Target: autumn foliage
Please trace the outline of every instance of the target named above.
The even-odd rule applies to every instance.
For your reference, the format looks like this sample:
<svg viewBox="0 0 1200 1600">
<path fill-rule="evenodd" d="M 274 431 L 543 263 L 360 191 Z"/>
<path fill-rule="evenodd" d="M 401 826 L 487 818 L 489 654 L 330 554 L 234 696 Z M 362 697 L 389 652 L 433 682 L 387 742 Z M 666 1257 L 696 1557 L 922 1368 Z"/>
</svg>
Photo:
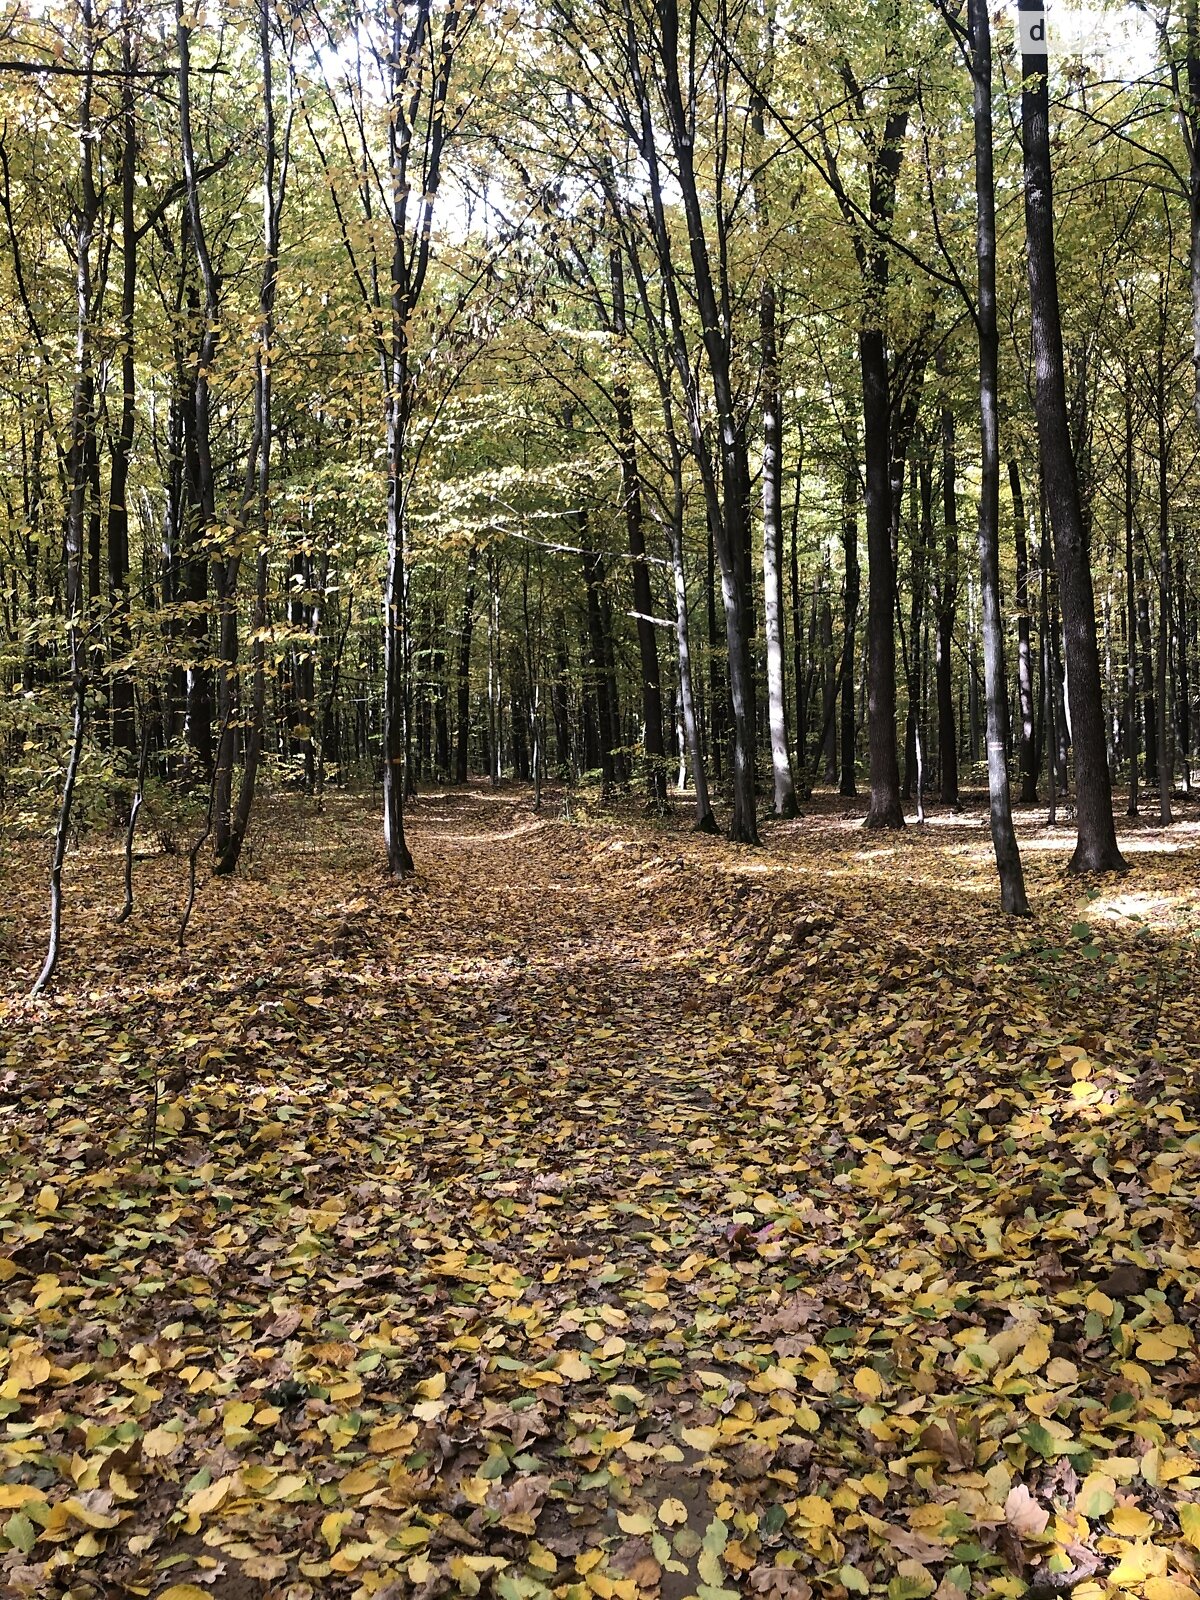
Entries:
<svg viewBox="0 0 1200 1600">
<path fill-rule="evenodd" d="M 99 837 L 72 858 L 70 968 L 47 999 L 24 997 L 41 952 L 33 874 L 12 879 L 0 1084 L 0 1571 L 13 1596 L 216 1597 L 762 1597 L 1110 1595 L 1186 1600 L 1200 1563 L 1196 1036 L 1193 861 L 1149 831 L 1134 839 L 1138 883 L 1082 895 L 1060 872 L 1070 835 L 1021 826 L 1035 917 L 1015 924 L 994 907 L 987 831 L 973 812 L 879 844 L 832 804 L 772 830 L 758 853 L 631 817 L 532 818 L 523 796 L 477 790 L 421 799 L 410 818 L 424 871 L 403 889 L 387 884 L 361 801 L 266 808 L 244 871 L 203 885 L 184 952 L 175 951 L 181 861 L 158 853 L 138 862 L 139 906 L 119 929 L 120 851 Z"/>
</svg>

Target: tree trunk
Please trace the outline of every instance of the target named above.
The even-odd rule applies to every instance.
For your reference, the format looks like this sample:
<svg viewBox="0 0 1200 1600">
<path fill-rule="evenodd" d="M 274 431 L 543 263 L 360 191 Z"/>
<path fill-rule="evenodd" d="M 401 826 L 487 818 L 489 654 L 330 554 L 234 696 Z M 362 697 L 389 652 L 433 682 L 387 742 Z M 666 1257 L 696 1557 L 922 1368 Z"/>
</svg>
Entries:
<svg viewBox="0 0 1200 1600">
<path fill-rule="evenodd" d="M 1036 381 L 1035 404 L 1045 484 L 1053 535 L 1067 652 L 1072 736 L 1075 750 L 1077 843 L 1070 865 L 1072 873 L 1126 870 L 1116 839 L 1106 749 L 1101 680 L 1091 573 L 1067 412 L 1054 235 L 1048 89 L 1048 59 L 1045 41 L 1026 37 L 1022 42 L 1022 122 L 1027 250 Z M 1023 25 L 1036 16 L 1046 26 L 1038 0 L 1019 0 Z"/>
<path fill-rule="evenodd" d="M 891 536 L 891 467 L 887 353 L 882 329 L 871 327 L 859 333 L 859 350 L 863 397 L 868 574 L 867 666 L 870 803 L 864 825 L 871 828 L 898 828 L 904 825 L 896 744 L 896 688 L 894 620 L 895 580 Z"/>
<path fill-rule="evenodd" d="M 858 520 L 856 511 L 858 484 L 857 473 L 852 465 L 847 467 L 843 480 L 842 533 L 845 573 L 843 604 L 843 637 L 840 670 L 840 770 L 839 793 L 844 797 L 856 797 L 856 704 L 854 670 L 855 645 L 861 581 L 858 547 Z"/>
<path fill-rule="evenodd" d="M 637 462 L 632 401 L 626 371 L 628 331 L 621 245 L 618 241 L 610 250 L 610 274 L 613 303 L 613 330 L 618 343 L 617 364 L 613 388 L 620 465 L 622 498 L 631 562 L 633 598 L 640 665 L 643 732 L 648 788 L 652 804 L 662 810 L 667 798 L 667 768 L 664 739 L 660 671 L 654 622 L 652 592 L 644 537 L 641 483 Z"/>
<path fill-rule="evenodd" d="M 122 285 L 121 308 L 121 407 L 118 431 L 112 445 L 107 529 L 109 593 L 113 616 L 113 653 L 119 659 L 128 655 L 132 642 L 129 588 L 128 476 L 134 438 L 136 399 L 134 348 L 137 266 L 135 212 L 136 184 L 136 138 L 132 0 L 121 0 L 121 51 L 122 73 L 121 104 Z M 116 670 L 112 682 L 112 728 L 114 748 L 132 757 L 137 743 L 134 722 L 133 683 L 128 670 Z"/>
<path fill-rule="evenodd" d="M 797 808 L 788 744 L 785 706 L 782 567 L 783 549 L 782 506 L 782 408 L 776 335 L 776 304 L 774 287 L 767 281 L 761 290 L 760 309 L 763 403 L 762 478 L 764 613 L 768 690 L 768 706 L 775 815 L 787 818 L 796 816 Z"/>
<path fill-rule="evenodd" d="M 455 783 L 466 784 L 468 777 L 470 730 L 470 666 L 474 616 L 478 547 L 473 540 L 467 555 L 466 579 L 460 623 L 456 669 L 456 724 Z"/>
<path fill-rule="evenodd" d="M 1029 911 L 1010 806 L 1007 748 L 1007 698 L 1000 599 L 999 552 L 999 502 L 1000 468 L 998 428 L 999 350 L 996 305 L 996 232 L 993 160 L 991 43 L 988 0 L 968 0 L 973 98 L 977 226 L 979 378 L 981 430 L 981 467 L 978 533 L 984 649 L 990 825 L 1005 912 L 1026 916 Z"/>
<path fill-rule="evenodd" d="M 611 683 L 602 597 L 605 576 L 603 555 L 591 548 L 587 512 L 581 508 L 575 515 L 575 529 L 580 547 L 586 595 L 589 654 L 589 676 L 595 705 L 603 799 L 610 799 L 617 777 L 613 751 L 619 740 L 619 728 L 611 701 Z"/>
<path fill-rule="evenodd" d="M 936 663 L 941 803 L 956 810 L 960 809 L 958 758 L 958 740 L 953 697 L 953 641 L 959 585 L 959 549 L 957 507 L 957 471 L 954 415 L 948 406 L 942 406 L 940 422 L 942 453 L 942 490 L 945 536 L 945 553 L 942 578 L 938 593 Z"/>
<path fill-rule="evenodd" d="M 1037 766 L 1034 727 L 1034 693 L 1031 644 L 1031 616 L 1029 592 L 1029 556 L 1028 525 L 1018 462 L 1011 458 L 1008 468 L 1014 515 L 1018 652 L 1018 691 L 1020 720 L 1019 763 L 1022 784 L 1021 802 L 1034 804 L 1037 799 Z"/>
<path fill-rule="evenodd" d="M 1160 391 L 1158 397 L 1159 446 L 1158 469 L 1159 595 L 1156 668 L 1158 793 L 1159 797 L 1159 822 L 1164 826 L 1172 822 L 1173 767 L 1168 692 L 1168 676 L 1171 604 L 1169 519 L 1170 513 L 1168 467 L 1169 463 L 1164 409 L 1165 395 Z"/>
<path fill-rule="evenodd" d="M 1134 436 L 1130 377 L 1126 369 L 1124 388 L 1124 444 L 1123 467 L 1124 555 L 1126 597 L 1126 752 L 1129 774 L 1128 815 L 1135 818 L 1139 812 L 1139 748 L 1137 678 L 1138 618 L 1134 547 L 1136 497 L 1134 470 Z"/>
<path fill-rule="evenodd" d="M 674 500 L 673 513 L 668 531 L 674 590 L 676 638 L 678 656 L 680 707 L 686 746 L 692 770 L 696 832 L 717 833 L 717 827 L 710 804 L 703 748 L 694 698 L 685 571 L 683 561 L 683 533 L 684 501 L 681 462 L 678 449 L 673 449 Z"/>
</svg>

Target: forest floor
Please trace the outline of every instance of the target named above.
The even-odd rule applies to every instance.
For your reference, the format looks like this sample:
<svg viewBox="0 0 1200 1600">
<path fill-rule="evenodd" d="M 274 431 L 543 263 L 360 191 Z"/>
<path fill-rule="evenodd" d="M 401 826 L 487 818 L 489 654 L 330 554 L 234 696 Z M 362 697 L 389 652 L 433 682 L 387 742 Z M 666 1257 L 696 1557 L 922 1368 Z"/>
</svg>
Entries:
<svg viewBox="0 0 1200 1600">
<path fill-rule="evenodd" d="M 202 885 L 184 953 L 175 947 L 185 862 L 146 843 L 132 920 L 119 927 L 120 841 L 88 835 L 69 859 L 64 958 L 48 998 L 25 999 L 44 941 L 43 845 L 9 844 L 0 907 L 0 1594 L 205 1600 L 432 1596 L 767 1597 L 1135 1596 L 1184 1600 L 1200 1586 L 1200 985 L 1200 824 L 1126 834 L 1130 876 L 1087 886 L 1064 877 L 1072 833 L 1021 821 L 1034 918 L 1009 922 L 997 911 L 988 836 L 978 811 L 881 838 L 825 799 L 747 851 L 633 814 L 530 815 L 526 793 L 478 789 L 420 799 L 410 819 L 418 879 L 388 884 L 369 798 L 265 807 L 244 872 Z"/>
</svg>

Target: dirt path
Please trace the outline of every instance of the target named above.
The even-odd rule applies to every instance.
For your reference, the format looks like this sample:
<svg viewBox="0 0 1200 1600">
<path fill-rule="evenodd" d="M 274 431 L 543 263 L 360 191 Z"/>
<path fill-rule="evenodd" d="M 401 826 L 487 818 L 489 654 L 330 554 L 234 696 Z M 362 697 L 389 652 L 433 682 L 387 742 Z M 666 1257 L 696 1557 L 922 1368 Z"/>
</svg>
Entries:
<svg viewBox="0 0 1200 1600">
<path fill-rule="evenodd" d="M 244 875 L 204 887 L 185 954 L 173 952 L 180 863 L 160 856 L 139 865 L 136 917 L 115 929 L 119 860 L 104 841 L 74 859 L 64 983 L 36 1006 L 16 997 L 39 956 L 37 903 L 15 903 L 0 1099 L 0 1577 L 16 1595 L 173 1595 L 171 1600 L 495 1594 L 500 1599 L 850 1595 L 878 1586 L 896 1600 L 1013 1593 L 1047 1561 L 1094 1586 L 1126 1559 L 1144 1564 L 1145 1600 L 1184 1600 L 1200 1489 L 1194 1335 L 1200 1279 L 1193 960 L 1178 939 L 1197 903 L 1174 859 L 1146 868 L 1135 892 L 1166 906 L 1156 931 L 1099 898 L 1084 905 L 1033 855 L 1039 918 L 1006 925 L 982 895 L 978 819 L 878 846 L 833 818 L 777 832 L 762 853 L 634 823 L 575 826 L 530 817 L 522 797 L 474 792 L 422 801 L 413 820 L 420 879 L 388 886 L 359 802 L 270 813 Z"/>
</svg>

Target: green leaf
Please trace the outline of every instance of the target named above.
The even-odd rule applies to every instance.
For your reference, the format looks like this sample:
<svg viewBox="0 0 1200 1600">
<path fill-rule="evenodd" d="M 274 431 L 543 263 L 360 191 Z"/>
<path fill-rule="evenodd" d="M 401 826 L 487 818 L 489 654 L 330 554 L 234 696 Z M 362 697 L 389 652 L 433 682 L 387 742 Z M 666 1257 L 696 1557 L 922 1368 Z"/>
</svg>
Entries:
<svg viewBox="0 0 1200 1600">
<path fill-rule="evenodd" d="M 3 1525 L 4 1536 L 12 1546 L 27 1555 L 32 1549 L 37 1537 L 37 1530 L 28 1517 L 18 1510 L 12 1514 Z"/>
</svg>

